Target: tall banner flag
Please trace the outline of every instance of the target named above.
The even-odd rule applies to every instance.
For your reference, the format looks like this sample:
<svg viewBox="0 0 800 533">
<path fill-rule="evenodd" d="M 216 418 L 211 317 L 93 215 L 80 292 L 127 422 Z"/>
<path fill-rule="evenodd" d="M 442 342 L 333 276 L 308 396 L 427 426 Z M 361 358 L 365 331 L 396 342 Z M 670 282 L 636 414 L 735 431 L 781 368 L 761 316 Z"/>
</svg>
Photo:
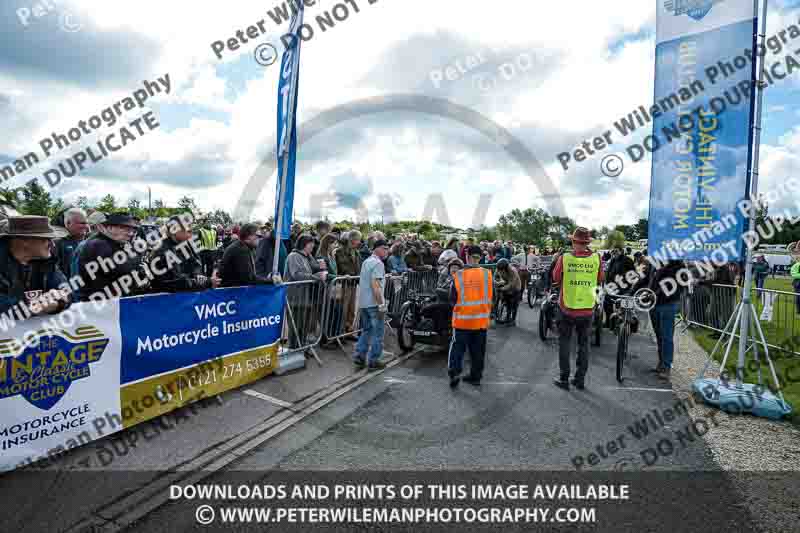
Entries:
<svg viewBox="0 0 800 533">
<path fill-rule="evenodd" d="M 728 262 L 742 259 L 742 236 L 745 220 L 741 202 L 748 196 L 754 90 L 754 38 L 757 26 L 756 3 L 752 0 L 657 0 L 657 34 L 655 60 L 655 96 L 650 112 L 653 122 L 653 135 L 645 139 L 644 146 L 653 153 L 648 236 L 648 254 L 662 260 L 669 258 L 695 260 L 722 258 Z"/>
<path fill-rule="evenodd" d="M 277 138 L 277 166 L 278 170 L 275 220 L 276 232 L 280 232 L 280 239 L 290 239 L 293 207 L 297 143 L 296 128 L 296 115 L 298 91 L 301 38 L 301 29 L 303 25 L 304 2 L 297 2 L 297 8 L 293 15 L 288 33 L 281 38 L 285 47 L 282 58 L 278 89 Z M 281 205 L 283 216 L 280 217 Z M 281 221 L 280 228 L 277 221 Z"/>
</svg>

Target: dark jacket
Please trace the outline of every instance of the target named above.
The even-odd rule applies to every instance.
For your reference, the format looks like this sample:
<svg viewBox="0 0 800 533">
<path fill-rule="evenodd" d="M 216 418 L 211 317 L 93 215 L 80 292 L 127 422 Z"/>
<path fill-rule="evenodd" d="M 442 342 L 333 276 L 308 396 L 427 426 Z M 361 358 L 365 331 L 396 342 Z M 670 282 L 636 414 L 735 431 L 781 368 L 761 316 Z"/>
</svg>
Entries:
<svg viewBox="0 0 800 533">
<path fill-rule="evenodd" d="M 203 275 L 203 264 L 198 254 L 187 241 L 179 250 L 179 243 L 169 236 L 162 241 L 158 248 L 154 251 L 150 263 L 154 268 L 160 272 L 164 270 L 163 274 L 159 275 L 154 272 L 154 278 L 151 283 L 151 292 L 176 292 L 205 290 L 211 287 L 211 280 L 207 279 L 205 283 L 198 283 L 197 276 Z M 167 258 L 173 254 L 175 258 Z M 177 257 L 178 263 L 174 262 Z"/>
<path fill-rule="evenodd" d="M 338 248 L 335 253 L 335 258 L 337 269 L 337 274 L 340 276 L 359 276 L 362 263 L 362 257 L 358 250 L 353 250 L 348 242 L 347 244 Z"/>
<path fill-rule="evenodd" d="M 117 294 L 117 289 L 112 288 L 113 283 L 124 276 L 139 272 L 139 279 L 147 279 L 142 270 L 142 257 L 135 253 L 132 257 L 128 256 L 127 260 L 121 265 L 114 263 L 114 267 L 105 269 L 99 266 L 93 280 L 87 270 L 87 265 L 92 262 L 99 262 L 100 257 L 108 259 L 113 263 L 114 252 L 123 251 L 131 244 L 116 241 L 101 233 L 87 241 L 81 246 L 79 251 L 77 272 L 85 284 L 79 291 L 79 297 L 81 301 L 88 301 L 91 295 L 97 292 L 103 292 L 104 287 L 109 287 L 112 295 L 123 296 L 128 294 Z"/>
<path fill-rule="evenodd" d="M 680 301 L 680 292 L 677 282 L 664 284 L 667 290 L 674 289 L 671 294 L 665 293 L 664 288 L 661 283 L 664 279 L 671 279 L 675 282 L 677 274 L 683 267 L 682 261 L 673 261 L 668 263 L 653 274 L 650 283 L 650 288 L 656 295 L 656 306 Z"/>
<path fill-rule="evenodd" d="M 59 270 L 55 256 L 48 259 L 31 261 L 27 268 L 19 263 L 10 253 L 8 239 L 0 239 L 0 313 L 4 313 L 19 303 L 27 300 L 25 296 L 25 291 L 40 291 L 45 292 L 59 288 L 68 281 L 63 273 Z M 61 311 L 70 305 L 70 298 L 61 301 L 61 305 L 57 312 Z"/>
<path fill-rule="evenodd" d="M 625 286 L 629 286 L 629 283 L 626 279 L 626 274 L 631 271 L 636 269 L 633 260 L 629 257 L 625 255 L 619 255 L 611 261 L 606 274 L 606 281 L 616 283 L 621 287 L 624 286 L 617 282 L 617 276 L 619 276 Z M 622 294 L 629 292 L 628 290 L 623 289 L 618 292 Z"/>
<path fill-rule="evenodd" d="M 256 259 L 256 275 L 263 277 L 270 277 L 272 273 L 275 242 L 274 238 L 270 237 L 261 239 L 258 245 L 255 253 Z M 285 241 L 281 241 L 279 250 L 278 273 L 284 274 L 285 270 L 286 260 L 288 256 L 285 245 Z"/>
<path fill-rule="evenodd" d="M 73 255 L 78 246 L 83 240 L 69 236 L 54 240 L 55 250 L 55 258 L 61 272 L 68 277 L 70 276 L 71 267 Z"/>
<path fill-rule="evenodd" d="M 256 272 L 255 259 L 255 252 L 247 245 L 237 239 L 235 242 L 231 243 L 225 251 L 222 259 L 220 272 L 221 280 L 221 286 L 226 287 L 231 287 L 261 284 L 268 284 L 272 283 L 271 278 L 263 276 L 259 276 Z"/>
</svg>

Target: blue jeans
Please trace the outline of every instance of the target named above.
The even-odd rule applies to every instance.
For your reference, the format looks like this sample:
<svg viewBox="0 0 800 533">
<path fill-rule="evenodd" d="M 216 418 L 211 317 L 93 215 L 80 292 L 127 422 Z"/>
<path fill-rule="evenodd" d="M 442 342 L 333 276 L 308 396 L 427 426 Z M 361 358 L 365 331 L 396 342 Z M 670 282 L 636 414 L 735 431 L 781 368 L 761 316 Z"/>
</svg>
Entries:
<svg viewBox="0 0 800 533">
<path fill-rule="evenodd" d="M 658 350 L 661 364 L 668 369 L 672 367 L 674 351 L 674 340 L 673 342 L 675 317 L 679 308 L 679 302 L 665 304 L 659 305 L 654 308 L 653 318 L 655 319 L 653 324 L 657 339 L 658 345 Z"/>
<path fill-rule="evenodd" d="M 384 320 L 378 317 L 378 307 L 360 308 L 360 321 L 363 329 L 356 346 L 355 360 L 366 360 L 370 364 L 376 362 L 381 358 L 383 351 L 384 328 L 385 324 Z M 369 349 L 369 357 L 366 356 Z"/>
</svg>

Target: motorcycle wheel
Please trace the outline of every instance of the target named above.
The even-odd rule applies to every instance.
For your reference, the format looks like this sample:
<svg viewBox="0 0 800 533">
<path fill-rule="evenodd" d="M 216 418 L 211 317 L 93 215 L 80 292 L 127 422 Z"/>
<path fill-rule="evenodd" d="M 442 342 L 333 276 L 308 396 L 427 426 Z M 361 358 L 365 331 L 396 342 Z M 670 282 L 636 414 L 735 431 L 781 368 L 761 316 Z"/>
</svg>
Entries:
<svg viewBox="0 0 800 533">
<path fill-rule="evenodd" d="M 532 286 L 528 288 L 527 299 L 530 308 L 533 309 L 537 301 L 536 290 L 533 286 Z"/>
<path fill-rule="evenodd" d="M 414 349 L 416 341 L 413 335 L 412 330 L 414 323 L 414 314 L 412 306 L 410 302 L 406 302 L 401 309 L 400 313 L 399 324 L 397 330 L 398 344 L 403 352 L 408 352 Z"/>
</svg>

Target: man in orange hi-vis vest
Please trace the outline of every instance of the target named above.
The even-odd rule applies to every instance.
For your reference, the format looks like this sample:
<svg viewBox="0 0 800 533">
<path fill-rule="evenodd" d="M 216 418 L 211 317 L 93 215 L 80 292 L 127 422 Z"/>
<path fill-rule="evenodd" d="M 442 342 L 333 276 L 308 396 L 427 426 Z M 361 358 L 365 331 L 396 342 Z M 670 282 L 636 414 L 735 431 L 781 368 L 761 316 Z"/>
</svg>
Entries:
<svg viewBox="0 0 800 533">
<path fill-rule="evenodd" d="M 453 305 L 453 334 L 448 357 L 448 370 L 451 388 L 456 388 L 460 382 L 465 351 L 469 350 L 471 365 L 469 376 L 463 380 L 474 386 L 479 386 L 483 372 L 487 338 L 487 332 L 490 322 L 493 292 L 493 282 L 491 272 L 478 266 L 483 251 L 477 246 L 470 246 L 467 251 L 467 267 L 455 273 L 450 298 Z"/>
</svg>

